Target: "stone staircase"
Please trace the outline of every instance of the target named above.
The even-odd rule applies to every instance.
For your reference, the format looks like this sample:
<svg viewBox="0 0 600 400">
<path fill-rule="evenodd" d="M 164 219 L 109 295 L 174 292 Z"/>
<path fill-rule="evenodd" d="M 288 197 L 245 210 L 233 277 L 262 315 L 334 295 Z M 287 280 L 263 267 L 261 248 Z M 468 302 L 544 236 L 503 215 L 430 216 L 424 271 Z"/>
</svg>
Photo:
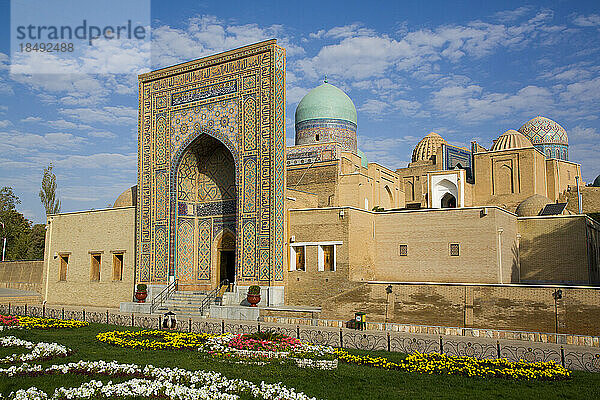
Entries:
<svg viewBox="0 0 600 400">
<path fill-rule="evenodd" d="M 200 308 L 203 302 L 208 295 L 206 291 L 177 291 L 172 294 L 170 299 L 166 300 L 163 305 L 158 307 L 155 312 L 157 314 L 163 314 L 169 311 L 173 312 L 178 316 L 186 316 L 195 317 L 203 315 L 200 311 Z M 221 304 L 222 298 L 221 296 L 217 296 L 210 304 Z M 204 315 L 208 314 L 209 305 L 205 311 Z"/>
</svg>

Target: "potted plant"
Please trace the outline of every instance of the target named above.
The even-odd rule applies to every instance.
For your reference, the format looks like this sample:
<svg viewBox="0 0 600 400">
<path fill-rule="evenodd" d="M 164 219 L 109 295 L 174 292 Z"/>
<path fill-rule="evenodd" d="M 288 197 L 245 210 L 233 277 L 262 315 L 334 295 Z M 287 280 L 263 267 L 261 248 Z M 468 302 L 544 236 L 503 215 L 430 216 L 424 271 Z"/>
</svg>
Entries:
<svg viewBox="0 0 600 400">
<path fill-rule="evenodd" d="M 140 303 L 144 303 L 146 298 L 147 298 L 147 285 L 145 284 L 137 284 L 137 289 L 135 293 L 135 297 L 138 301 L 136 302 Z"/>
<path fill-rule="evenodd" d="M 257 305 L 260 301 L 261 298 L 260 293 L 260 286 L 256 285 L 254 285 L 249 287 L 247 295 L 247 300 L 250 304 L 251 307 L 257 307 Z"/>
</svg>

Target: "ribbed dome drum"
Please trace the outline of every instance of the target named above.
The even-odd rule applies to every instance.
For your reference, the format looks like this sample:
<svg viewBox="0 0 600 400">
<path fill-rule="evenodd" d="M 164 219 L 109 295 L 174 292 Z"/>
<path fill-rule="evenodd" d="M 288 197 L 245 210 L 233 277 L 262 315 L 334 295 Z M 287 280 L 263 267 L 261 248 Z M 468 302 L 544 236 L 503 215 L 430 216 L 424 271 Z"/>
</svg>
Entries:
<svg viewBox="0 0 600 400">
<path fill-rule="evenodd" d="M 503 133 L 494 143 L 490 151 L 504 150 L 522 148 L 533 147 L 533 145 L 529 139 L 521 133 L 515 130 L 510 129 Z"/>
<path fill-rule="evenodd" d="M 431 132 L 420 141 L 415 147 L 412 154 L 412 162 L 428 160 L 434 155 L 435 155 L 437 151 L 443 144 L 447 143 L 440 135 L 434 132 Z"/>
<path fill-rule="evenodd" d="M 296 145 L 306 145 L 332 142 L 340 144 L 344 150 L 348 150 L 357 153 L 357 112 L 352 100 L 340 89 L 326 82 L 307 93 L 299 103 L 295 113 Z"/>
</svg>

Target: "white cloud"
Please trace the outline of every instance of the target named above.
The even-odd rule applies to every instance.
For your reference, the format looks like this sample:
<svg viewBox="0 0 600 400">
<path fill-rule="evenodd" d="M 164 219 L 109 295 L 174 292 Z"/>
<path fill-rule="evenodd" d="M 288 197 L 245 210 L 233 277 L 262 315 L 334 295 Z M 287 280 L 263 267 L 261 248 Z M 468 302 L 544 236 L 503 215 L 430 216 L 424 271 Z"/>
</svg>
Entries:
<svg viewBox="0 0 600 400">
<path fill-rule="evenodd" d="M 360 113 L 365 113 L 371 116 L 375 116 L 380 115 L 388 111 L 390 107 L 389 103 L 376 99 L 368 99 L 359 109 Z"/>
<path fill-rule="evenodd" d="M 37 117 L 29 116 L 29 117 L 22 119 L 21 118 L 21 122 L 30 123 L 35 123 L 39 122 L 43 120 L 41 117 Z"/>
<path fill-rule="evenodd" d="M 569 129 L 567 133 L 568 133 L 569 140 L 573 141 L 574 140 L 579 143 L 584 142 L 593 142 L 597 143 L 600 142 L 600 132 L 596 128 L 590 127 L 586 127 L 578 125 L 573 128 Z"/>
<path fill-rule="evenodd" d="M 46 124 L 51 127 L 57 129 L 92 129 L 92 127 L 88 125 L 80 124 L 78 124 L 62 119 L 58 120 L 52 121 L 47 121 Z"/>
<path fill-rule="evenodd" d="M 359 137 L 359 147 L 367 156 L 369 162 L 376 162 L 384 166 L 393 170 L 405 167 L 409 163 L 406 160 L 406 154 L 410 152 L 414 144 L 419 140 L 412 136 L 388 138 L 390 137 L 375 137 L 363 138 Z"/>
<path fill-rule="evenodd" d="M 445 115 L 454 117 L 465 123 L 475 123 L 500 117 L 507 117 L 515 114 L 532 115 L 542 113 L 552 109 L 554 104 L 553 95 L 547 88 L 535 86 L 527 86 L 514 93 L 487 93 L 481 86 L 475 85 L 467 86 L 453 86 L 445 87 L 434 93 L 431 103 L 434 107 Z"/>
<path fill-rule="evenodd" d="M 299 102 L 310 90 L 311 89 L 301 87 L 293 86 L 288 86 L 286 89 L 286 95 L 287 103 L 290 104 L 294 104 Z"/>
<path fill-rule="evenodd" d="M 512 10 L 501 11 L 494 13 L 494 17 L 501 22 L 512 22 L 528 14 L 532 11 L 532 6 L 523 6 Z"/>
<path fill-rule="evenodd" d="M 297 64 L 297 69 L 303 72 L 307 77 L 315 78 L 325 73 L 337 76 L 343 79 L 358 80 L 383 76 L 391 70 L 412 71 L 424 65 L 445 60 L 455 63 L 465 57 L 479 58 L 490 54 L 500 47 L 511 49 L 522 48 L 535 42 L 552 37 L 560 37 L 566 27 L 548 25 L 553 16 L 551 11 L 542 11 L 523 23 L 516 25 L 493 24 L 476 21 L 463 25 L 441 26 L 435 29 L 422 29 L 407 33 L 401 40 L 382 34 L 377 34 L 370 30 L 360 30 L 356 24 L 333 28 L 331 30 L 315 33 L 312 37 L 324 37 L 333 31 L 332 37 L 341 39 L 338 43 L 322 47 L 316 56 L 300 60 Z"/>
<path fill-rule="evenodd" d="M 91 169 L 100 169 L 104 168 L 122 170 L 129 170 L 137 168 L 137 154 L 98 153 L 96 154 L 81 156 L 83 155 L 72 155 L 56 162 L 57 166 L 70 169 L 76 168 Z"/>
<path fill-rule="evenodd" d="M 106 131 L 93 131 L 88 133 L 88 136 L 93 137 L 109 139 L 113 139 L 117 137 L 117 135 L 112 132 Z"/>
<path fill-rule="evenodd" d="M 31 154 L 32 150 L 48 150 L 71 149 L 76 148 L 80 145 L 85 142 L 85 139 L 68 133 L 61 133 L 57 132 L 42 134 L 40 135 L 13 130 L 8 132 L 0 132 L 0 154 L 11 154 L 15 153 L 22 154 Z"/>
<path fill-rule="evenodd" d="M 4 128 L 8 127 L 12 125 L 12 122 L 9 120 L 0 120 L 0 128 Z"/>
<path fill-rule="evenodd" d="M 596 14 L 591 14 L 587 16 L 581 15 L 577 16 L 573 21 L 574 24 L 578 26 L 585 27 L 591 27 L 600 26 L 600 15 Z"/>
<path fill-rule="evenodd" d="M 101 108 L 81 108 L 61 109 L 58 111 L 62 114 L 85 123 L 92 124 L 98 123 L 108 125 L 135 125 L 137 121 L 137 109 L 123 106 L 106 106 Z"/>
<path fill-rule="evenodd" d="M 581 104 L 583 102 L 596 102 L 600 100 L 600 76 L 589 80 L 584 80 L 567 85 L 565 89 L 559 94 L 562 101 Z"/>
<path fill-rule="evenodd" d="M 152 31 L 153 39 L 152 43 L 153 67 L 158 68 L 203 57 L 276 37 L 280 38 L 279 44 L 285 47 L 288 57 L 304 53 L 303 49 L 292 42 L 281 25 L 273 25 L 265 27 L 254 24 L 235 25 L 214 16 L 205 15 L 203 16 L 190 18 L 182 30 L 165 25 L 159 26 Z"/>
</svg>

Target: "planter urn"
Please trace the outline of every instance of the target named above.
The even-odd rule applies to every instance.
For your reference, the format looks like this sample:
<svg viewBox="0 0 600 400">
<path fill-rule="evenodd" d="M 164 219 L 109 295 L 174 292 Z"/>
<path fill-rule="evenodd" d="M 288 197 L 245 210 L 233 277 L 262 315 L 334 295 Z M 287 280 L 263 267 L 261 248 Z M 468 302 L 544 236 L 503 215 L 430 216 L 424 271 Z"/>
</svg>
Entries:
<svg viewBox="0 0 600 400">
<path fill-rule="evenodd" d="M 145 303 L 145 299 L 147 298 L 147 293 L 146 291 L 140 292 L 141 291 L 136 291 L 135 293 L 135 297 L 138 301 L 136 302 L 141 303 Z"/>
</svg>

